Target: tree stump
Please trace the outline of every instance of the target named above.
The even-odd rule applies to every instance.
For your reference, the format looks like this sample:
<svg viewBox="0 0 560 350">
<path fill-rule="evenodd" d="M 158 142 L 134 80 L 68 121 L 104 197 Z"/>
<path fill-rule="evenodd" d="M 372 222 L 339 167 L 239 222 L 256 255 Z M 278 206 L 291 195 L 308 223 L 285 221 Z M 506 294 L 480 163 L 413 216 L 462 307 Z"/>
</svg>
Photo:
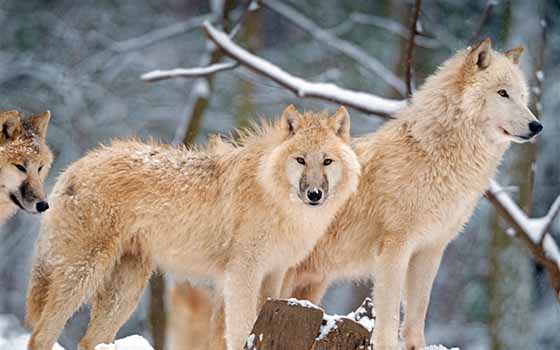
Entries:
<svg viewBox="0 0 560 350">
<path fill-rule="evenodd" d="M 246 350 L 352 350 L 365 349 L 369 346 L 375 318 L 371 301 L 368 297 L 359 308 L 347 316 L 332 316 L 325 314 L 323 310 L 309 302 L 294 299 L 284 300 L 268 300 L 263 306 L 251 333 L 244 348 Z"/>
</svg>

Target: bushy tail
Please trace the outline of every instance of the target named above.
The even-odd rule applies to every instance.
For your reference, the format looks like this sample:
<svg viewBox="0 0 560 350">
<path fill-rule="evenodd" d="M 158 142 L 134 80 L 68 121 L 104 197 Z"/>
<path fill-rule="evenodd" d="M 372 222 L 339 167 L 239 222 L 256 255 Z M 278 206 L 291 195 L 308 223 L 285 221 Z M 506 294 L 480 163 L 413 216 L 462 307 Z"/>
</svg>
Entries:
<svg viewBox="0 0 560 350">
<path fill-rule="evenodd" d="M 47 298 L 50 282 L 50 278 L 51 270 L 45 262 L 41 259 L 37 259 L 34 263 L 32 268 L 31 277 L 28 288 L 26 300 L 26 314 L 25 321 L 27 326 L 33 329 L 40 317 Z"/>
</svg>

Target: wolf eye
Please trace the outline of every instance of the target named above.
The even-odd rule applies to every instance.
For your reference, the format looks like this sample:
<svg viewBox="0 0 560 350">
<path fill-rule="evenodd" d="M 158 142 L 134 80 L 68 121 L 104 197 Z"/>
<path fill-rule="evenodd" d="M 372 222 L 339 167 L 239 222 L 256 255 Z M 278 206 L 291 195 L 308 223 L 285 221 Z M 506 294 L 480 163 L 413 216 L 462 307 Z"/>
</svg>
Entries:
<svg viewBox="0 0 560 350">
<path fill-rule="evenodd" d="M 323 162 L 324 166 L 326 166 L 330 165 L 333 161 L 334 160 L 328 158 L 323 160 L 325 161 Z"/>
<path fill-rule="evenodd" d="M 300 157 L 297 157 L 296 160 L 299 164 L 305 165 L 305 161 L 304 158 Z"/>
<path fill-rule="evenodd" d="M 38 168 L 38 172 L 41 172 L 42 168 L 43 170 L 43 165 L 42 165 Z"/>
<path fill-rule="evenodd" d="M 20 171 L 24 173 L 26 173 L 26 169 L 23 165 L 19 164 L 14 164 L 16 168 Z"/>
<path fill-rule="evenodd" d="M 498 91 L 498 93 L 501 97 L 508 98 L 509 96 L 506 90 L 502 89 Z"/>
</svg>

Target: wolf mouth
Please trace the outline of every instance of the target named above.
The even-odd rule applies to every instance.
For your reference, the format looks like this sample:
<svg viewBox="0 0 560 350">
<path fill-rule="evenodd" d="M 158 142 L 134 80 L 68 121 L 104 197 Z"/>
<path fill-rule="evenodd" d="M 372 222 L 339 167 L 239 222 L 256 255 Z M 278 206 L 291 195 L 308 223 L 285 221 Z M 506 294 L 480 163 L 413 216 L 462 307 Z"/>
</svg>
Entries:
<svg viewBox="0 0 560 350">
<path fill-rule="evenodd" d="M 25 209 L 19 201 L 14 194 L 10 194 L 9 198 L 11 199 L 13 203 L 17 205 L 17 206 L 23 210 L 25 210 Z"/>
<path fill-rule="evenodd" d="M 505 128 L 501 127 L 500 128 L 505 135 L 514 138 L 519 139 L 525 141 L 531 140 L 532 138 L 532 136 L 516 135 L 514 135 L 507 131 Z"/>
</svg>

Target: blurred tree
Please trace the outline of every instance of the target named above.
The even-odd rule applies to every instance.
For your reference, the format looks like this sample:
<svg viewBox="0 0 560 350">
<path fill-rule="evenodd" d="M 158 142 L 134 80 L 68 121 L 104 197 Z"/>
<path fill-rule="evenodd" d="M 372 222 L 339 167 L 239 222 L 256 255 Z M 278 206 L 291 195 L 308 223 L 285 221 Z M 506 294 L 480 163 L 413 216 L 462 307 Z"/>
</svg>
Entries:
<svg viewBox="0 0 560 350">
<path fill-rule="evenodd" d="M 531 349 L 535 346 L 532 328 L 531 303 L 534 286 L 534 263 L 518 242 L 500 232 L 507 228 L 500 224 L 497 216 L 493 215 L 491 220 L 492 234 L 490 250 L 490 336 L 492 349 L 501 350 L 516 348 Z M 523 44 L 527 50 L 522 58 L 525 72 L 530 72 L 529 79 L 531 85 L 535 85 L 536 72 L 542 69 L 543 31 L 540 20 L 544 6 L 544 1 L 526 2 L 511 2 L 509 10 L 511 18 L 503 23 L 511 23 L 508 44 L 508 48 Z M 514 145 L 509 153 L 510 157 L 508 163 L 509 182 L 518 186 L 518 196 L 519 204 L 526 213 L 532 213 L 533 203 L 534 164 L 536 159 L 537 147 L 535 143 L 523 145 Z M 540 117 L 539 94 L 533 96 L 531 108 L 536 115 Z"/>
</svg>

